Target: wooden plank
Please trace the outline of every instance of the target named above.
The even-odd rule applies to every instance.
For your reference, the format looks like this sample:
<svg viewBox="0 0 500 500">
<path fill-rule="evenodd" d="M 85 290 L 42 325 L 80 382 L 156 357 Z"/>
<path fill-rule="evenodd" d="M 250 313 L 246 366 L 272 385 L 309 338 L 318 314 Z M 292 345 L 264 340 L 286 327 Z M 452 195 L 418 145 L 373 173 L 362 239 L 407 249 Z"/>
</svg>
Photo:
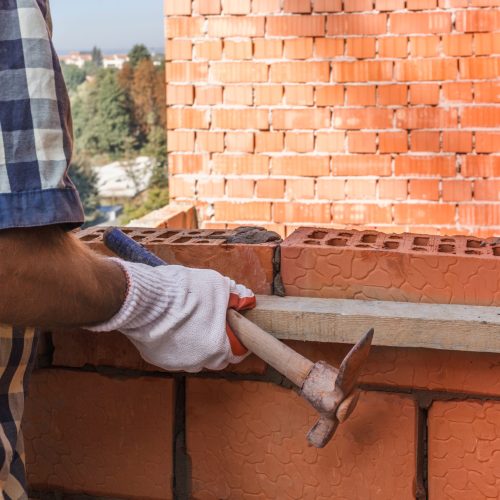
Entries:
<svg viewBox="0 0 500 500">
<path fill-rule="evenodd" d="M 494 307 L 435 304 L 350 300 L 292 297 L 258 296 L 258 308 L 246 313 L 246 317 L 268 332 L 281 339 L 353 344 L 372 326 L 375 330 L 373 345 L 483 352 L 500 352 L 500 308 Z"/>
</svg>

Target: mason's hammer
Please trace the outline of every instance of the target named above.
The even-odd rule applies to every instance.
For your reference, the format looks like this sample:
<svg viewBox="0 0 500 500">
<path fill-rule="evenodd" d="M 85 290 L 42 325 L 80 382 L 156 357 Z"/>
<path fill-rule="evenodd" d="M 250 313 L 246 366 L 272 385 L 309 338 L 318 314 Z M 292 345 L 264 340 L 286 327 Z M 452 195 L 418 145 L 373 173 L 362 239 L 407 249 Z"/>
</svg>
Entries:
<svg viewBox="0 0 500 500">
<path fill-rule="evenodd" d="M 313 363 L 256 325 L 234 310 L 229 310 L 227 316 L 229 324 L 243 345 L 275 369 L 298 387 L 302 396 L 319 412 L 320 416 L 317 422 L 309 432 L 307 438 L 310 444 L 319 448 L 324 447 L 333 436 L 339 424 L 351 414 L 357 403 L 360 392 L 357 388 L 357 380 L 369 353 L 374 332 L 371 328 L 350 351 L 344 359 L 338 369 L 322 361 Z M 117 228 L 109 228 L 104 234 L 104 242 L 106 246 L 124 260 L 146 264 L 155 267 L 167 264 Z"/>
</svg>

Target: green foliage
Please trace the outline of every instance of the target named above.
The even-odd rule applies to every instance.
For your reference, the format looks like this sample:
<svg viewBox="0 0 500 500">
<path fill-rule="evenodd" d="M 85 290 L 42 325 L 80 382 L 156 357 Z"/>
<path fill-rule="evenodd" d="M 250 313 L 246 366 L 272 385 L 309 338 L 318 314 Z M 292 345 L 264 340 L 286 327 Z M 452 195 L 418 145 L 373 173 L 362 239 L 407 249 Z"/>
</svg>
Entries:
<svg viewBox="0 0 500 500">
<path fill-rule="evenodd" d="M 92 220 L 96 218 L 98 214 L 97 208 L 99 204 L 99 200 L 97 184 L 97 177 L 85 160 L 81 159 L 74 159 L 70 166 L 70 176 L 78 190 L 85 214 L 87 220 Z"/>
<path fill-rule="evenodd" d="M 75 65 L 71 64 L 66 64 L 62 63 L 61 66 L 63 74 L 67 87 L 70 92 L 74 92 L 86 79 L 87 74 L 86 74 L 85 70 L 80 68 Z"/>
<path fill-rule="evenodd" d="M 124 212 L 119 221 L 120 224 L 124 225 L 128 224 L 131 220 L 137 219 L 144 216 L 152 211 L 160 208 L 168 204 L 169 198 L 168 189 L 155 186 L 148 189 L 144 196 L 135 199 L 128 203 L 124 207 Z"/>
<path fill-rule="evenodd" d="M 102 51 L 98 47 L 94 46 L 91 53 L 91 59 L 93 64 L 98 68 L 104 67 L 103 66 L 103 58 Z"/>
<path fill-rule="evenodd" d="M 145 45 L 141 44 L 135 44 L 128 54 L 130 65 L 134 68 L 143 60 L 151 60 L 151 55 L 149 51 Z"/>
</svg>

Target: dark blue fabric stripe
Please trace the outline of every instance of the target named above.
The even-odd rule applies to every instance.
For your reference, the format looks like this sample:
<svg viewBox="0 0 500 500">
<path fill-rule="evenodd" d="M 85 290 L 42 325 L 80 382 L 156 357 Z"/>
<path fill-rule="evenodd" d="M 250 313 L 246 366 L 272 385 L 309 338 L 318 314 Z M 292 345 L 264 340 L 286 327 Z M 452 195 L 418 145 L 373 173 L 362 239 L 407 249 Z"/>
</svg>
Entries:
<svg viewBox="0 0 500 500">
<path fill-rule="evenodd" d="M 0 194 L 0 229 L 27 227 L 34 227 L 57 224 L 64 224 L 70 227 L 78 227 L 83 223 L 84 219 L 83 209 L 76 189 L 68 188 L 64 189 L 52 189 Z"/>
<path fill-rule="evenodd" d="M 32 342 L 31 351 L 27 367 L 24 375 L 23 382 L 23 386 L 25 397 L 28 395 L 29 389 L 29 383 L 31 376 L 35 363 L 38 346 L 39 340 L 39 331 L 35 329 L 34 336 Z"/>
<path fill-rule="evenodd" d="M 14 451 L 12 462 L 11 461 L 10 473 L 23 487 L 26 491 L 27 485 L 25 467 L 23 462 L 18 452 Z"/>
</svg>

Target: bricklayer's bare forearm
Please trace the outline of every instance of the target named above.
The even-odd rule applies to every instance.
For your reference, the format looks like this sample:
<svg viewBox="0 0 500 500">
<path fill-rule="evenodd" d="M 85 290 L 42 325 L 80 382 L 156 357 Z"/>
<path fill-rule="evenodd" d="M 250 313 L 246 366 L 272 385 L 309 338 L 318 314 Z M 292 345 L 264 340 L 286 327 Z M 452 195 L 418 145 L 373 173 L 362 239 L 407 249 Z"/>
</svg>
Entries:
<svg viewBox="0 0 500 500">
<path fill-rule="evenodd" d="M 125 298 L 127 285 L 124 273 L 119 265 L 94 253 L 84 246 L 74 235 L 54 226 L 50 227 L 8 230 L 0 232 L 0 324 L 44 327 L 76 327 L 101 323 L 111 318 L 120 308 Z"/>
</svg>

